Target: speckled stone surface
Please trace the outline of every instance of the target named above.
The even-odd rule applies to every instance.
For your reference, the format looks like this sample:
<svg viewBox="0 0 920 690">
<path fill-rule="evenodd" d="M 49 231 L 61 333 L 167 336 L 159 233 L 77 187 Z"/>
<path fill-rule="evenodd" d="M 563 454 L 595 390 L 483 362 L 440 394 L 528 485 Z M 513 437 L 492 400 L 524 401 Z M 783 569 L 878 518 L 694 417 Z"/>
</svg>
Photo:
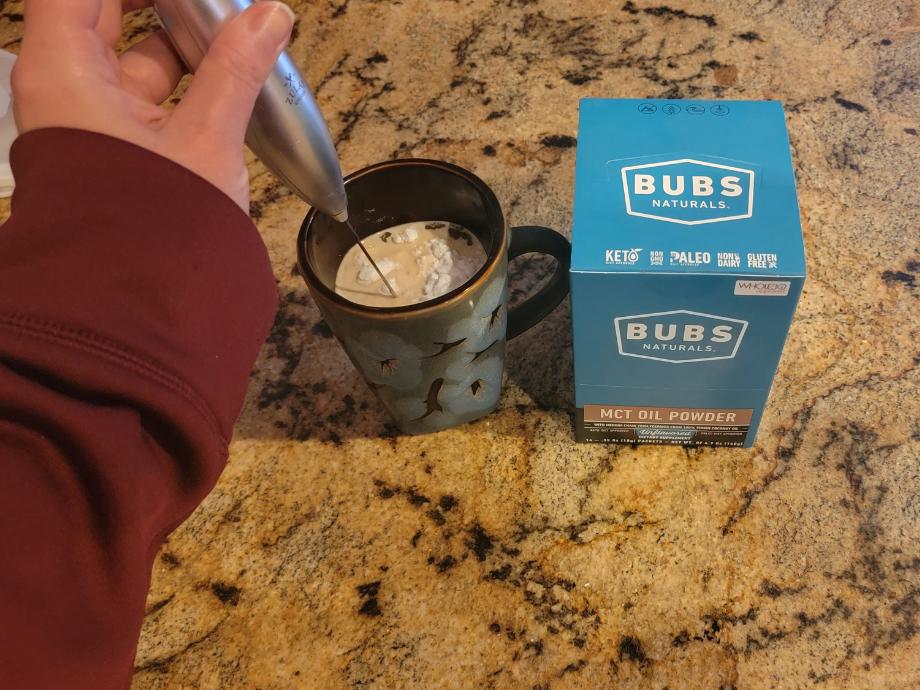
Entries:
<svg viewBox="0 0 920 690">
<path fill-rule="evenodd" d="M 811 272 L 754 450 L 578 446 L 573 442 L 570 320 L 567 306 L 510 345 L 505 397 L 498 413 L 471 426 L 426 437 L 398 438 L 321 320 L 299 278 L 293 276 L 295 235 L 305 208 L 253 161 L 253 214 L 272 254 L 282 300 L 275 328 L 256 366 L 227 469 L 214 493 L 169 540 L 157 560 L 137 659 L 134 690 L 341 688 L 912 688 L 920 686 L 920 245 L 920 136 L 920 7 L 914 2 L 752 0 L 731 3 L 516 0 L 295 1 L 300 18 L 292 51 L 319 93 L 347 171 L 393 156 L 436 157 L 467 166 L 493 185 L 513 223 L 540 223 L 568 232 L 579 96 L 778 98 L 786 103 Z M 21 2 L 5 2 L 0 13 L 0 44 L 16 50 Z M 546 264 L 519 264 L 518 295 L 542 277 Z"/>
</svg>

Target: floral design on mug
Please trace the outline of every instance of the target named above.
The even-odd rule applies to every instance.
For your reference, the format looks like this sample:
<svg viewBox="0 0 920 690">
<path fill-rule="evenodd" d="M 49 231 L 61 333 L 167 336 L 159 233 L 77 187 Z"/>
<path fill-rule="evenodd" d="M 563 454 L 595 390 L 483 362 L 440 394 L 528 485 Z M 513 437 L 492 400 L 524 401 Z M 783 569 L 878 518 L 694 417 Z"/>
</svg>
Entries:
<svg viewBox="0 0 920 690">
<path fill-rule="evenodd" d="M 494 356 L 500 357 L 499 348 L 504 341 L 503 337 L 493 341 L 482 349 L 478 350 L 465 350 L 450 364 L 444 369 L 445 377 L 450 381 L 455 383 L 464 381 L 470 376 L 471 372 L 481 360 Z"/>
<path fill-rule="evenodd" d="M 406 425 L 414 432 L 428 432 L 435 431 L 453 426 L 462 422 L 444 403 L 442 396 L 442 391 L 444 387 L 444 378 L 438 378 L 433 381 L 429 388 L 425 398 L 413 397 L 407 397 L 397 400 L 394 406 L 396 411 L 401 417 Z"/>
<path fill-rule="evenodd" d="M 488 412 L 495 406 L 499 398 L 501 389 L 503 366 L 502 360 L 497 356 L 490 356 L 477 359 L 468 368 L 468 376 L 458 383 L 446 383 L 441 389 L 440 403 L 447 409 L 458 416 L 474 415 L 479 416 Z"/>
<path fill-rule="evenodd" d="M 500 396 L 503 367 L 503 347 L 507 326 L 507 281 L 499 278 L 487 286 L 476 302 L 470 315 L 450 325 L 442 339 L 432 341 L 432 352 L 422 359 L 430 366 L 434 364 L 435 378 L 406 396 L 407 390 L 392 403 L 395 413 L 409 430 L 416 433 L 435 431 L 478 418 L 494 409 Z"/>
<path fill-rule="evenodd" d="M 501 389 L 503 366 L 501 357 L 488 355 L 466 366 L 467 376 L 459 382 L 451 382 L 441 378 L 435 379 L 429 387 L 425 397 L 410 396 L 397 399 L 394 404 L 395 411 L 413 431 L 435 431 L 477 418 L 491 411 L 498 402 Z"/>
<path fill-rule="evenodd" d="M 366 331 L 356 338 L 348 340 L 348 345 L 354 360 L 359 369 L 372 384 L 391 387 L 400 390 L 408 390 L 417 386 L 422 381 L 423 375 L 421 364 L 423 353 L 420 348 L 392 333 L 371 330 Z"/>
<path fill-rule="evenodd" d="M 352 360 L 405 432 L 412 433 L 429 433 L 474 420 L 488 413 L 497 405 L 501 391 L 504 349 L 507 326 L 507 278 L 495 277 L 465 310 L 465 316 L 452 322 L 437 322 L 412 330 L 401 324 L 393 324 L 393 330 L 373 329 L 343 339 Z"/>
<path fill-rule="evenodd" d="M 455 323 L 449 328 L 445 339 L 450 342 L 463 339 L 464 351 L 469 354 L 480 352 L 497 341 L 505 338 L 507 326 L 507 284 L 505 280 L 494 280 L 483 292 L 474 307 L 473 312 L 470 316 Z"/>
</svg>

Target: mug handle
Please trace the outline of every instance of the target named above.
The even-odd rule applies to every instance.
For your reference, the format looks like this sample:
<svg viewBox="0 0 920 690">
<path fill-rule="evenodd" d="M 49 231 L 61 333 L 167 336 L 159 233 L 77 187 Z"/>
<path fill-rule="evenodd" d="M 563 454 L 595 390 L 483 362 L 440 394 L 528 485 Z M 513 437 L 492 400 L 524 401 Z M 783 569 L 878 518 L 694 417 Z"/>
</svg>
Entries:
<svg viewBox="0 0 920 690">
<path fill-rule="evenodd" d="M 531 253 L 545 254 L 554 257 L 557 263 L 554 273 L 546 284 L 535 294 L 527 298 L 524 302 L 509 310 L 508 316 L 507 339 L 512 339 L 539 323 L 555 309 L 567 295 L 569 291 L 569 271 L 571 255 L 571 244 L 564 236 L 551 229 L 540 226 L 520 226 L 512 228 L 508 252 L 509 261 L 524 254 Z"/>
</svg>

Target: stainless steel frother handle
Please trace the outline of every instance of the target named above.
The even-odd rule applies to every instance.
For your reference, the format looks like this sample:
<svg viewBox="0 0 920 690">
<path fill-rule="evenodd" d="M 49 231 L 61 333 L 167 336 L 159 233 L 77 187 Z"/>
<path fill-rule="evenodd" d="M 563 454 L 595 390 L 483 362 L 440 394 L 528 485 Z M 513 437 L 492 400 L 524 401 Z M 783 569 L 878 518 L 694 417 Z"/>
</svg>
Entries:
<svg viewBox="0 0 920 690">
<path fill-rule="evenodd" d="M 283 51 L 257 100 L 246 136 L 246 144 L 289 188 L 308 203 L 343 223 L 347 218 L 347 199 L 339 161 L 328 128 L 311 91 L 287 52 Z M 196 69 L 224 24 L 252 4 L 250 0 L 155 0 L 154 7 L 164 29 L 190 70 Z"/>
</svg>

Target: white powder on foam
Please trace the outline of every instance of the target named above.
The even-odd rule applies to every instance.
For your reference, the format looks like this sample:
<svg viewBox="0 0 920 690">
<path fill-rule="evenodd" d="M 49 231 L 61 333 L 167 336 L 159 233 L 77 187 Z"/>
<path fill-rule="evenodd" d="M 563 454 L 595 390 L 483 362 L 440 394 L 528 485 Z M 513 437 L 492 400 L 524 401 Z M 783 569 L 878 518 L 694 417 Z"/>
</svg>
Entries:
<svg viewBox="0 0 920 690">
<path fill-rule="evenodd" d="M 428 251 L 433 260 L 427 261 L 430 265 L 423 290 L 423 296 L 428 300 L 449 292 L 451 284 L 451 271 L 454 260 L 454 255 L 450 248 L 444 240 L 435 238 L 428 241 L 427 246 Z"/>
<path fill-rule="evenodd" d="M 410 226 L 399 232 L 393 234 L 391 238 L 392 241 L 397 244 L 403 244 L 409 242 L 414 242 L 418 237 L 418 233 L 416 229 Z"/>
<path fill-rule="evenodd" d="M 380 276 L 364 255 L 359 255 L 358 260 L 360 267 L 357 277 L 358 284 L 366 285 L 371 284 L 380 280 Z M 385 257 L 377 261 L 377 265 L 382 273 L 389 279 L 389 274 L 397 268 L 397 264 L 389 258 Z"/>
<path fill-rule="evenodd" d="M 403 249 L 391 258 L 384 256 L 375 258 L 381 270 L 403 299 L 408 299 L 410 304 L 430 300 L 445 294 L 467 282 L 476 272 L 482 264 L 482 260 L 454 250 L 461 244 L 446 238 L 434 237 L 426 240 L 427 230 L 421 232 L 410 224 L 398 230 L 388 231 L 382 247 L 374 247 L 375 252 L 385 252 L 387 243 L 395 250 L 397 245 L 403 245 Z M 354 278 L 358 284 L 373 288 L 376 293 L 389 296 L 389 292 L 368 260 L 361 253 L 356 258 L 359 270 Z M 396 276 L 408 271 L 412 273 L 411 265 L 406 265 L 407 254 L 414 259 L 415 276 L 410 278 L 410 282 L 417 281 L 413 286 L 405 288 L 405 293 L 395 285 Z M 401 261 L 397 256 L 401 252 L 403 257 Z"/>
<path fill-rule="evenodd" d="M 464 256 L 453 250 L 445 240 L 436 238 L 428 241 L 427 246 L 429 256 L 425 256 L 424 252 L 417 252 L 417 262 L 420 268 L 427 271 L 426 281 L 423 290 L 424 299 L 432 299 L 444 294 L 466 282 L 478 269 L 480 262 L 471 257 Z"/>
</svg>

